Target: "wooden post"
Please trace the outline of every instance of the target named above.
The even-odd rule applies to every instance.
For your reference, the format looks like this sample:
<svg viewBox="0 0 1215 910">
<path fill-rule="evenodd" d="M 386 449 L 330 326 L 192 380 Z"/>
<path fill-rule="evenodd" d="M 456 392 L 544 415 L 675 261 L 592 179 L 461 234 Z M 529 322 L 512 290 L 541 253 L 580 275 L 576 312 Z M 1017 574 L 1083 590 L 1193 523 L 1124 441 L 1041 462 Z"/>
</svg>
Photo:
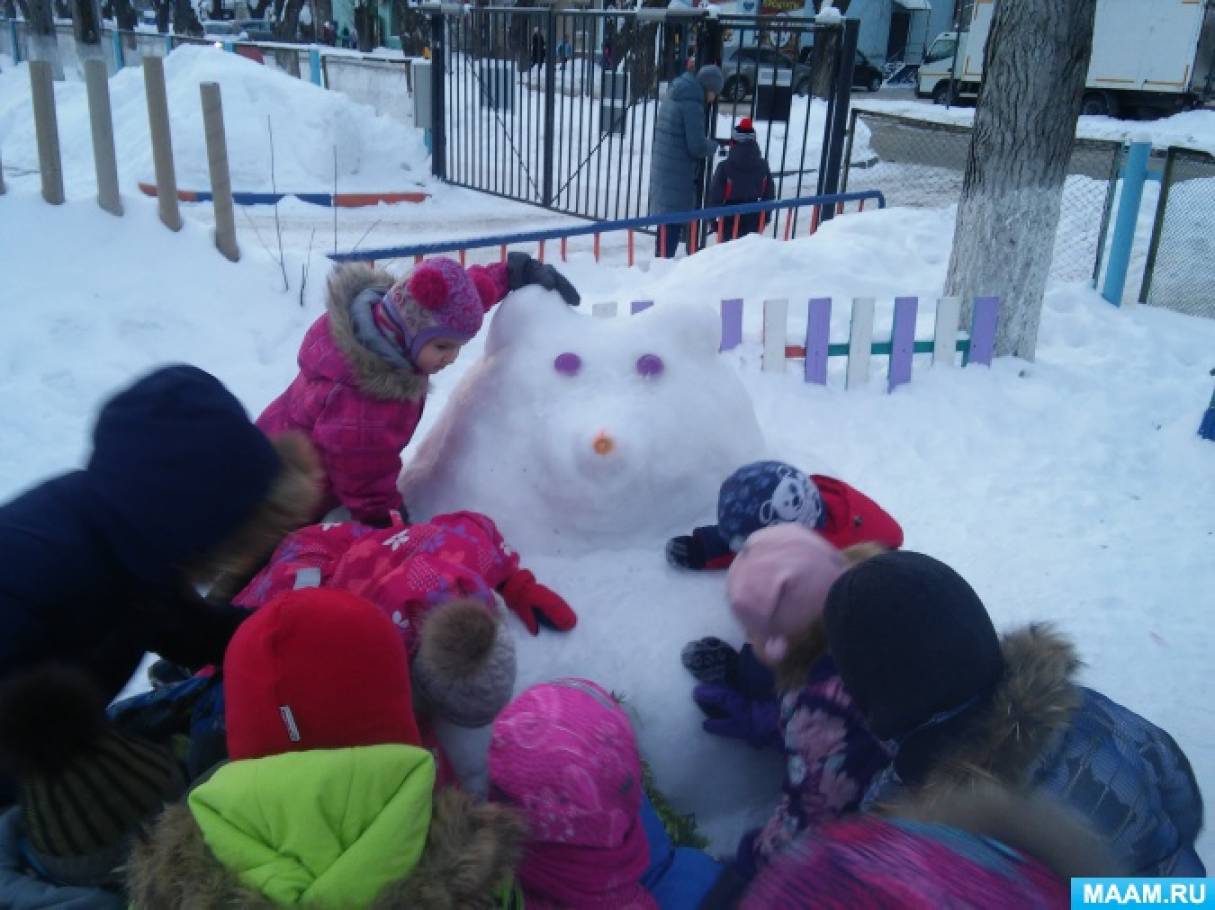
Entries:
<svg viewBox="0 0 1215 910">
<path fill-rule="evenodd" d="M 808 305 L 805 344 L 804 381 L 826 386 L 827 380 L 828 352 L 830 330 L 831 298 L 816 298 L 810 300 Z"/>
<path fill-rule="evenodd" d="M 178 204 L 163 64 L 162 57 L 147 55 L 142 59 L 155 171 L 160 219 L 170 230 L 177 231 L 181 229 L 182 223 Z"/>
<path fill-rule="evenodd" d="M 937 305 L 934 334 L 933 364 L 954 365 L 955 361 L 961 299 L 957 297 L 944 297 L 939 300 Z"/>
<path fill-rule="evenodd" d="M 762 372 L 784 372 L 786 367 L 787 309 L 789 303 L 784 299 L 770 299 L 763 302 L 763 347 Z"/>
<path fill-rule="evenodd" d="M 62 172 L 53 83 L 54 74 L 52 64 L 45 60 L 30 60 L 29 68 L 43 198 L 50 204 L 62 204 L 64 200 Z"/>
<path fill-rule="evenodd" d="M 98 205 L 104 210 L 120 217 L 124 213 L 119 191 L 111 109 L 106 65 L 101 59 L 83 60 L 83 66 L 87 91 L 91 130 L 98 189 Z"/>
<path fill-rule="evenodd" d="M 220 86 L 214 82 L 200 83 L 200 92 L 214 213 L 216 247 L 229 261 L 239 261 L 240 253 L 236 238 L 233 200 L 228 163 Z"/>
<path fill-rule="evenodd" d="M 911 381 L 916 316 L 918 308 L 918 299 L 914 297 L 898 297 L 895 302 L 888 371 L 888 391 L 893 392 L 896 387 Z"/>
<path fill-rule="evenodd" d="M 851 389 L 861 386 L 868 381 L 875 302 L 873 298 L 854 298 L 852 305 L 848 360 L 846 378 L 846 388 Z"/>
<path fill-rule="evenodd" d="M 719 352 L 727 351 L 739 346 L 742 341 L 742 329 L 743 299 L 726 299 L 721 302 L 721 318 L 722 328 Z"/>
</svg>

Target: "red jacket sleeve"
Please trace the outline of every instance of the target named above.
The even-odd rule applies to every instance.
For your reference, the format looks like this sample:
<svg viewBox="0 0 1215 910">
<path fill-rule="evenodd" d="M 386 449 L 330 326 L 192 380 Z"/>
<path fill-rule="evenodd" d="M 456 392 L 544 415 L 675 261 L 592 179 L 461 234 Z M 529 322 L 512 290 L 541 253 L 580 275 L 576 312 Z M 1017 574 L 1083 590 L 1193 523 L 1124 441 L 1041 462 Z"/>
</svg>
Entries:
<svg viewBox="0 0 1215 910">
<path fill-rule="evenodd" d="M 861 542 L 873 542 L 894 550 L 901 547 L 904 539 L 902 530 L 897 521 L 872 500 L 853 487 L 838 479 L 822 475 L 812 475 L 811 479 L 819 490 L 824 505 L 825 521 L 818 531 L 839 550 Z"/>
<path fill-rule="evenodd" d="M 363 522 L 381 522 L 387 519 L 389 510 L 399 507 L 400 497 L 396 484 L 401 468 L 400 450 L 411 440 L 422 414 L 423 401 L 386 401 L 372 398 L 350 386 L 338 383 L 331 391 L 313 427 L 312 439 L 318 450 L 329 481 L 339 501 L 349 508 L 354 519 Z"/>
</svg>

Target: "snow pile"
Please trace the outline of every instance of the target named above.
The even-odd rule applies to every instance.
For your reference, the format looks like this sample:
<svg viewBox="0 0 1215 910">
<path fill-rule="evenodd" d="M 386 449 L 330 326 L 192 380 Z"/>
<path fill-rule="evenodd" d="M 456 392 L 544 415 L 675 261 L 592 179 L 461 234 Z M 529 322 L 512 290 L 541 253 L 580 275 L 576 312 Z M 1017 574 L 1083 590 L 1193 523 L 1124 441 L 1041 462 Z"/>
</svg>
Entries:
<svg viewBox="0 0 1215 910">
<path fill-rule="evenodd" d="M 630 544 L 640 537 L 677 533 L 710 516 L 720 480 L 739 465 L 763 456 L 762 436 L 749 400 L 737 376 L 719 356 L 720 321 L 711 307 L 662 305 L 629 318 L 595 319 L 568 308 L 555 293 L 533 288 L 510 296 L 494 313 L 483 357 L 452 394 L 438 425 L 414 452 L 401 485 L 410 513 L 426 516 L 470 507 L 493 516 L 512 545 L 525 552 L 565 552 Z"/>
<path fill-rule="evenodd" d="M 794 334 L 808 296 L 836 297 L 833 339 L 846 334 L 846 299 L 862 295 L 879 297 L 881 328 L 892 296 L 918 292 L 928 302 L 919 338 L 930 336 L 931 301 L 941 291 L 954 219 L 948 211 L 885 211 L 833 220 L 814 237 L 785 244 L 753 237 L 645 271 L 593 265 L 588 251 L 567 266 L 587 301 L 653 299 L 654 312 L 599 321 L 520 297 L 502 306 L 537 304 L 526 316 L 541 339 L 533 360 L 519 355 L 519 365 L 557 383 L 552 363 L 557 343 L 585 356 L 587 383 L 546 413 L 524 410 L 541 402 L 524 378 L 499 393 L 516 417 L 469 444 L 492 449 L 460 455 L 521 474 L 551 463 L 510 464 L 543 450 L 553 425 L 552 450 L 572 462 L 561 422 L 627 413 L 642 394 L 662 394 L 625 376 L 630 359 L 652 351 L 665 358 L 683 343 L 678 312 L 733 296 L 746 298 L 743 347 L 718 360 L 747 389 L 771 456 L 843 477 L 876 499 L 903 524 L 909 546 L 945 559 L 972 582 L 1002 630 L 1033 620 L 1050 620 L 1075 639 L 1086 664 L 1082 680 L 1169 730 L 1186 751 L 1209 798 L 1215 779 L 1209 664 L 1213 641 L 1210 592 L 1215 590 L 1215 447 L 1194 433 L 1211 394 L 1215 323 L 1145 307 L 1111 308 L 1082 284 L 1053 286 L 1047 297 L 1037 363 L 999 359 L 992 368 L 931 369 L 918 357 L 913 381 L 893 395 L 883 393 L 884 359 L 875 357 L 871 387 L 842 391 L 842 359 L 831 360 L 829 388 L 805 385 L 794 363 L 785 375 L 760 373 L 758 312 L 764 295 L 790 298 Z M 218 374 L 255 413 L 293 378 L 298 341 L 320 311 L 324 260 L 314 261 L 303 306 L 282 288 L 277 266 L 254 253 L 235 266 L 224 261 L 196 225 L 174 234 L 158 226 L 152 201 L 128 198 L 128 216 L 114 220 L 84 201 L 53 208 L 28 195 L 0 196 L 0 305 L 7 316 L 0 344 L 1 498 L 83 460 L 94 409 L 111 391 L 156 361 L 190 360 Z M 741 636 L 725 606 L 722 574 L 677 572 L 663 561 L 661 525 L 679 510 L 708 519 L 715 505 L 711 496 L 697 504 L 657 498 L 627 547 L 561 555 L 520 548 L 524 565 L 568 599 L 580 616 L 574 632 L 519 637 L 520 685 L 571 673 L 592 677 L 624 697 L 659 782 L 681 811 L 694 811 L 719 851 L 730 852 L 740 831 L 769 813 L 781 775 L 777 757 L 703 734 L 678 649 L 685 640 L 712 633 L 738 643 Z M 418 441 L 436 425 L 461 378 L 473 372 L 493 333 L 483 333 L 435 384 Z M 657 472 L 673 464 L 713 485 L 721 479 L 691 443 L 650 456 Z M 486 732 L 445 734 L 463 771 L 476 781 Z M 597 376 L 600 344 L 625 358 L 616 377 Z M 679 421 L 683 393 L 663 404 L 665 420 Z M 734 429 L 714 413 L 700 438 Z M 1208 832 L 1198 846 L 1208 864 L 1215 860 L 1215 841 Z M 632 331 L 616 322 L 645 326 L 644 348 L 633 348 Z M 548 507 L 544 492 L 526 492 L 537 514 Z M 563 322 L 577 318 L 583 333 L 566 337 Z M 295 289 L 301 262 L 288 261 Z"/>
<path fill-rule="evenodd" d="M 1125 120 L 1106 116 L 1079 116 L 1076 134 L 1078 138 L 1126 141 L 1151 141 L 1158 149 L 1172 145 L 1215 153 L 1215 110 L 1199 109 L 1179 113 L 1152 121 Z M 883 99 L 866 99 L 852 102 L 855 109 L 947 124 L 970 126 L 974 121 L 975 109 L 972 105 L 946 107 L 918 101 Z"/>
<path fill-rule="evenodd" d="M 338 191 L 409 189 L 428 177 L 421 134 L 345 97 L 211 46 L 190 45 L 179 47 L 164 60 L 178 186 L 189 189 L 210 189 L 198 84 L 205 81 L 218 82 L 221 88 L 231 177 L 235 191 L 271 190 L 270 125 L 274 134 L 274 183 L 280 191 L 324 192 L 333 189 L 336 148 Z M 124 191 L 135 191 L 134 181 L 153 181 L 154 171 L 142 69 L 129 67 L 110 79 L 116 150 Z M 87 99 L 83 82 L 65 82 L 56 84 L 57 111 L 66 184 L 86 192 L 95 185 Z M 20 76 L 0 81 L 0 140 L 6 171 L 34 172 L 38 161 L 26 66 L 20 67 Z"/>
</svg>

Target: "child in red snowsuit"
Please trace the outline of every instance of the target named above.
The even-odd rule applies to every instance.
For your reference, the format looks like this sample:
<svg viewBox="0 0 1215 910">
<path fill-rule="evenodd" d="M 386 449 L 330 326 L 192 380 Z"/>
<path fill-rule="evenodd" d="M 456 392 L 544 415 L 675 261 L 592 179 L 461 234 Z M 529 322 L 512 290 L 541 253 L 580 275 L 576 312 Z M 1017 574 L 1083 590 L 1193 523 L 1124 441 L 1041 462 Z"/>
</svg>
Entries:
<svg viewBox="0 0 1215 910">
<path fill-rule="evenodd" d="M 746 465 L 736 471 L 721 485 L 718 506 L 718 524 L 696 528 L 691 534 L 670 539 L 666 545 L 667 560 L 678 567 L 696 569 L 724 569 L 730 565 L 750 535 L 759 529 L 786 522 L 796 522 L 816 531 L 839 550 L 861 543 L 874 543 L 890 550 L 902 547 L 903 533 L 898 523 L 875 502 L 845 482 L 825 475 L 807 475 L 793 466 L 775 461 L 763 461 Z"/>
<path fill-rule="evenodd" d="M 388 523 L 390 510 L 403 507 L 395 484 L 401 468 L 400 452 L 411 439 L 422 416 L 430 376 L 453 363 L 463 345 L 479 331 L 485 313 L 511 291 L 532 283 L 560 293 L 571 306 L 580 302 L 576 290 L 554 270 L 521 253 L 512 253 L 507 262 L 464 269 L 451 259 L 429 259 L 398 282 L 389 274 L 359 264 L 339 266 L 329 279 L 326 312 L 307 331 L 298 356 L 300 372 L 288 388 L 265 409 L 256 424 L 271 437 L 292 430 L 307 434 L 319 452 L 325 475 L 325 496 L 319 516 L 339 505 L 347 506 L 356 521 L 382 526 Z"/>
</svg>

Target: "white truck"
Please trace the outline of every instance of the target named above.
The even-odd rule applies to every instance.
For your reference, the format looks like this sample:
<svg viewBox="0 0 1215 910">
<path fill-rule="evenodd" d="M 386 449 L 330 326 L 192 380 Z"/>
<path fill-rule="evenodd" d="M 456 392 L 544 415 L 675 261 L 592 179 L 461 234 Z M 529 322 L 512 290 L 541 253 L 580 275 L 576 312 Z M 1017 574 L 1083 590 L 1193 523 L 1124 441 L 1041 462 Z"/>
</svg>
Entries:
<svg viewBox="0 0 1215 910">
<path fill-rule="evenodd" d="M 1215 72 L 1215 1 L 1205 0 L 1097 0 L 1091 58 L 1082 108 L 1084 114 L 1131 115 L 1141 109 L 1170 112 L 1202 104 L 1212 95 Z M 918 71 L 917 96 L 945 104 L 952 90 L 954 98 L 975 98 L 983 76 L 984 51 L 996 0 L 969 0 L 962 4 L 963 31 L 942 33 L 932 42 Z"/>
</svg>

